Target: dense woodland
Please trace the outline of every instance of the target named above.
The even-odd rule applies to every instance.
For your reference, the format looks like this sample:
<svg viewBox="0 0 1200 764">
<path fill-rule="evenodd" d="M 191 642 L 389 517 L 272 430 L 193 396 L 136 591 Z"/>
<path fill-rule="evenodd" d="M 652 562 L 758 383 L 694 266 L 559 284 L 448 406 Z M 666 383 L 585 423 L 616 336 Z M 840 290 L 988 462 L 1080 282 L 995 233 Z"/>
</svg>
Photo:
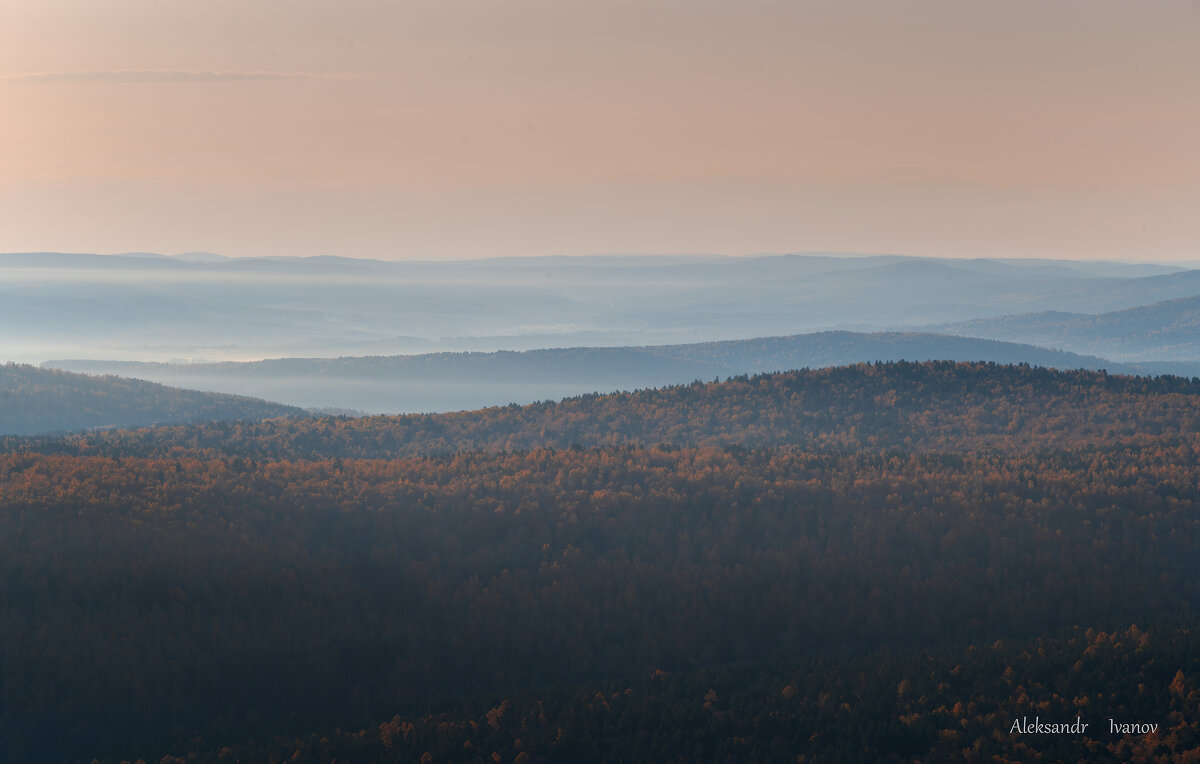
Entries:
<svg viewBox="0 0 1200 764">
<path fill-rule="evenodd" d="M 750 761 L 759 762 L 1063 762 L 1196 761 L 1200 736 L 1200 669 L 1194 645 L 1196 632 L 1169 628 L 1148 630 L 1133 626 L 1114 632 L 1073 629 L 1055 637 L 1018 641 L 1003 640 L 951 650 L 879 651 L 867 655 L 728 665 L 685 672 L 656 671 L 621 681 L 554 687 L 467 701 L 444 713 L 397 716 L 372 727 L 212 749 L 186 750 L 181 756 L 162 759 L 167 764 L 266 761 L 317 764 L 333 761 L 384 763 L 402 761 L 485 762 L 579 761 L 640 762 Z M 1084 733 L 1061 736 L 1006 734 L 1017 719 L 1032 721 L 1032 714 L 1047 724 L 1091 720 Z M 1108 719 L 1161 719 L 1154 735 L 1112 733 Z"/>
<path fill-rule="evenodd" d="M 968 364 L 886 364 L 767 376 L 439 417 L 296 420 L 176 427 L 6 442 L 0 470 L 0 760 L 281 761 L 848 760 L 1121 760 L 1196 752 L 1200 662 L 1200 382 Z M 1043 721 L 1090 721 L 1085 736 L 1009 735 L 1014 717 L 1040 715 Z M 1101 734 L 1110 715 L 1161 725 L 1154 736 Z"/>
<path fill-rule="evenodd" d="M 582 396 L 561 401 L 444 414 L 227 422 L 94 433 L 54 439 L 0 438 L 0 450 L 152 457 L 178 455 L 243 456 L 256 459 L 391 458 L 478 449 L 487 451 L 630 445 L 726 446 L 763 447 L 795 445 L 810 449 L 925 450 L 1064 448 L 1086 443 L 1115 443 L 1200 433 L 1200 378 L 1119 376 L 1084 370 L 1063 372 L 1038 367 L 946 362 L 918 363 L 894 362 L 737 377 L 728 380 L 613 394 Z"/>
<path fill-rule="evenodd" d="M 305 415 L 303 409 L 240 396 L 180 389 L 141 380 L 110 376 L 96 377 L 20 364 L 0 364 L 0 434 L 15 435 L 34 433 L 219 420 L 244 420 Z"/>
</svg>

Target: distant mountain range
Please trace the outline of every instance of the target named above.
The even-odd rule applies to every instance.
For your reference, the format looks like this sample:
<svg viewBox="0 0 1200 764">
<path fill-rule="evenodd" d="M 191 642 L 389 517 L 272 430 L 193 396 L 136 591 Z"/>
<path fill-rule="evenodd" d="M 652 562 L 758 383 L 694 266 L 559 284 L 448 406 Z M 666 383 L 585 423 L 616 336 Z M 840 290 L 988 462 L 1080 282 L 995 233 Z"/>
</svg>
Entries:
<svg viewBox="0 0 1200 764">
<path fill-rule="evenodd" d="M 142 380 L 91 376 L 12 363 L 0 366 L 0 434 L 28 434 L 103 428 L 204 422 L 224 420 L 260 420 L 266 418 L 305 415 L 304 411 L 295 407 L 234 395 L 178 389 Z"/>
<path fill-rule="evenodd" d="M 1011 340 L 1084 353 L 1102 354 L 1111 359 L 1133 362 L 1158 361 L 1200 361 L 1200 297 L 1187 297 L 1107 313 L 1085 314 L 1048 311 L 947 324 L 931 328 L 955 335 Z"/>
<path fill-rule="evenodd" d="M 317 359 L 291 358 L 242 363 L 178 364 L 74 360 L 51 361 L 46 366 L 91 374 L 116 374 L 184 387 L 251 395 L 306 407 L 337 407 L 373 413 L 403 413 L 449 411 L 560 398 L 586 393 L 662 386 L 743 374 L 845 365 L 859 362 L 945 360 L 1020 363 L 1064 369 L 1105 369 L 1114 373 L 1173 373 L 1189 375 L 1200 371 L 1200 364 L 1166 370 L 1113 362 L 1097 357 L 1007 342 L 924 333 L 860 333 L 836 331 L 791 336 L 665 346 L 549 349 L 517 352 L 457 353 Z"/>
<path fill-rule="evenodd" d="M 1040 260 L 964 260 L 822 253 L 744 257 L 694 255 L 521 258 L 449 262 L 388 262 L 333 257 L 232 259 L 201 253 L 177 256 L 27 253 L 0 255 L 0 360 L 40 362 L 50 358 L 100 357 L 150 361 L 181 359 L 243 360 L 267 357 L 364 355 L 581 346 L 607 347 L 663 345 L 809 333 L 823 330 L 894 331 L 1044 311 L 1104 313 L 1200 294 L 1200 272 L 1167 265 Z M 1099 348 L 1088 352 L 1110 357 Z"/>
</svg>

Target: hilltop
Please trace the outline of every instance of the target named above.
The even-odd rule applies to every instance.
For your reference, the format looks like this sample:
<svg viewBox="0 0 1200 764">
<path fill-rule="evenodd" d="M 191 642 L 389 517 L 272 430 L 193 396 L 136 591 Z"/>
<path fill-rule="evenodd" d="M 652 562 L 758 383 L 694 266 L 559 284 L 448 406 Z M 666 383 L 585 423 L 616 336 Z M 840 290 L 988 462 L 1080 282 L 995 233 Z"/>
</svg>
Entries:
<svg viewBox="0 0 1200 764">
<path fill-rule="evenodd" d="M 800 447 L 826 449 L 941 449 L 992 448 L 1009 450 L 1123 443 L 1144 435 L 1187 437 L 1200 431 L 1200 381 L 1174 377 L 1130 377 L 1085 370 L 1059 371 L 1023 365 L 940 362 L 890 362 L 767 374 L 620 393 L 583 395 L 567 399 L 446 414 L 288 419 L 228 424 L 191 425 L 99 433 L 36 442 L 10 439 L 6 448 L 148 456 L 184 452 L 295 459 L 352 458 L 382 459 L 471 450 L 515 450 L 670 443 L 682 446 Z"/>
<path fill-rule="evenodd" d="M 1200 609 L 1200 381 L 988 364 L 899 362 L 782 373 L 437 416 L 294 419 L 172 426 L 3 441 L 0 466 L 0 760 L 21 762 L 225 760 L 451 761 L 640 760 L 868 761 L 958 760 L 964 750 L 1016 759 L 1128 761 L 1129 741 L 1114 737 L 1006 736 L 1014 716 L 1158 719 L 1167 751 L 1195 748 Z"/>
<path fill-rule="evenodd" d="M 947 334 L 1008 340 L 1083 353 L 1100 353 L 1119 362 L 1183 361 L 1200 361 L 1200 297 L 1185 297 L 1122 310 L 1095 314 L 1064 313 L 1051 311 L 983 319 L 932 327 Z"/>
<path fill-rule="evenodd" d="M 430 353 L 413 355 L 324 358 L 286 358 L 247 362 L 169 364 L 165 363 L 74 360 L 49 361 L 45 366 L 92 374 L 116 374 L 184 387 L 255 396 L 310 408 L 347 408 L 378 414 L 446 412 L 570 397 L 588 393 L 660 387 L 738 375 L 846 365 L 865 362 L 942 360 L 1026 364 L 1063 369 L 1103 369 L 1115 373 L 1138 373 L 1139 367 L 1085 355 L 1008 342 L 925 333 L 828 331 L 810 334 L 657 346 L 551 348 L 521 351 Z"/>
<path fill-rule="evenodd" d="M 51 432 L 227 420 L 257 420 L 275 417 L 304 416 L 305 412 L 299 408 L 247 397 L 174 388 L 147 381 L 109 376 L 98 377 L 64 371 L 9 363 L 0 367 L 0 434 L 14 435 Z"/>
</svg>

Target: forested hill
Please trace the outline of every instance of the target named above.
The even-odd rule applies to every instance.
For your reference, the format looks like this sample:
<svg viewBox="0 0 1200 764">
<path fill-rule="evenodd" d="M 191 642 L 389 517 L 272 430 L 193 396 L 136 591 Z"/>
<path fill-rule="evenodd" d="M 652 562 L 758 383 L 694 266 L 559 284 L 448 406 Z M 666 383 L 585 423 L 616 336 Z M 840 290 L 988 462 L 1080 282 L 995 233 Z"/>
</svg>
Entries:
<svg viewBox="0 0 1200 764">
<path fill-rule="evenodd" d="M 967 749 L 1025 742 L 1004 761 L 1130 761 L 1086 750 L 1078 737 L 1007 735 L 1014 716 L 1088 720 L 1101 727 L 1109 716 L 1186 728 L 1198 705 L 1177 706 L 1197 685 L 1200 613 L 1200 443 L 1148 439 L 1136 448 L 1027 453 L 805 453 L 797 449 L 605 448 L 401 459 L 303 461 L 0 454 L 0 762 L 75 762 L 415 762 L 434 750 L 437 761 L 518 761 L 525 744 L 532 763 L 638 761 L 992 761 Z M 966 647 L 1052 635 L 1072 626 L 1108 632 L 1135 624 L 1151 633 L 1115 657 L 1106 641 L 1034 655 Z M 450 725 L 384 733 L 404 746 L 374 753 L 332 730 L 377 728 L 388 719 L 449 711 L 469 700 L 498 711 L 449 718 L 461 725 L 480 718 L 478 735 Z M 306 734 L 338 742 L 326 752 L 218 754 L 225 745 Z M 550 686 L 611 681 L 637 692 L 583 713 Z M 727 672 L 739 662 L 813 660 L 751 687 Z M 897 663 L 879 650 L 956 649 L 962 657 Z M 849 653 L 876 656 L 860 666 L 819 659 Z M 796 675 L 812 675 L 787 707 L 784 691 Z M 1173 624 L 1192 630 L 1190 639 L 1165 639 Z M 1102 748 L 1118 739 L 1104 734 L 1090 738 Z M 639 683 L 666 674 L 657 690 Z"/>
<path fill-rule="evenodd" d="M 677 385 L 700 379 L 847 365 L 861 362 L 947 360 L 1035 365 L 1063 369 L 1106 369 L 1112 373 L 1145 374 L 1143 366 L 1119 364 L 1104 358 L 994 340 L 922 333 L 824 331 L 818 333 L 674 345 L 546 348 L 537 350 L 327 358 L 280 358 L 249 362 L 168 364 L 125 361 L 77 360 L 46 361 L 43 366 L 90 374 L 117 374 L 185 388 L 240 394 L 312 408 L 347 408 L 374 414 L 430 413 L 472 410 L 515 402 L 522 404 L 592 393 Z M 1195 374 L 1199 363 L 1166 373 Z"/>
<path fill-rule="evenodd" d="M 180 389 L 140 380 L 108 376 L 99 377 L 8 363 L 0 367 L 0 434 L 23 434 L 111 427 L 145 426 L 153 424 L 255 419 L 301 415 L 306 414 L 302 409 L 241 396 Z"/>
<path fill-rule="evenodd" d="M 299 419 L 164 427 L 6 441 L 0 474 L 0 763 L 330 761 L 346 762 L 484 761 L 1129 761 L 1144 748 L 1161 756 L 1194 751 L 1200 679 L 1200 379 L 1127 377 L 1016 366 L 930 362 L 837 367 L 441 416 Z M 1084 718 L 1090 735 L 1012 735 L 1015 717 L 1046 722 Z M 1109 719 L 1161 724 L 1162 737 L 1109 734 Z"/>
<path fill-rule="evenodd" d="M 205 424 L 95 433 L 56 439 L 7 439 L 3 449 L 139 456 L 158 456 L 205 452 L 261 458 L 384 458 L 472 450 L 517 450 L 668 443 L 683 446 L 798 446 L 823 449 L 936 449 L 990 448 L 1007 450 L 1119 443 L 1150 436 L 1187 436 L 1200 432 L 1200 381 L 1173 377 L 1128 377 L 1088 371 L 1062 371 L 985 363 L 897 362 L 788 372 L 671 387 L 448 414 L 386 417 L 297 419 Z"/>
</svg>

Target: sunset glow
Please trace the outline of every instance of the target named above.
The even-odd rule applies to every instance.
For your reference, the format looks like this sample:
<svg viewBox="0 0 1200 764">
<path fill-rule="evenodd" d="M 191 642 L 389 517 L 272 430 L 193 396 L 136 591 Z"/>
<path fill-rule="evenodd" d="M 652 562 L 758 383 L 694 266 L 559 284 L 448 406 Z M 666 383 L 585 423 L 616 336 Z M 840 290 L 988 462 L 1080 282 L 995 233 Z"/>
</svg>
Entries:
<svg viewBox="0 0 1200 764">
<path fill-rule="evenodd" d="M 887 251 L 940 256 L 1102 257 L 1160 261 L 1194 259 L 1200 231 L 1200 6 L 1193 2 L 801 2 L 484 2 L 215 2 L 188 4 L 133 0 L 44 3 L 14 0 L 0 12 L 0 251 L 215 251 L 234 256 L 334 254 L 392 259 L 629 252 Z"/>
</svg>

